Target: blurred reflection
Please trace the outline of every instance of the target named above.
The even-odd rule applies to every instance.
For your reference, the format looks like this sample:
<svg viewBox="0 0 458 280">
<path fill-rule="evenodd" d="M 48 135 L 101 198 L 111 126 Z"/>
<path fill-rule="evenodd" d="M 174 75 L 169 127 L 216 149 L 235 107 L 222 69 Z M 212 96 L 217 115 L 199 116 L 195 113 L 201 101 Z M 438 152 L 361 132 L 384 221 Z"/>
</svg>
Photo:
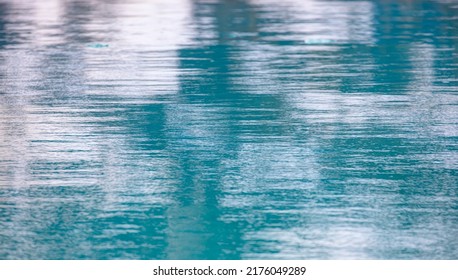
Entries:
<svg viewBox="0 0 458 280">
<path fill-rule="evenodd" d="M 0 259 L 307 259 L 456 259 L 458 227 L 457 213 L 458 159 L 457 150 L 458 30 L 456 5 L 442 1 L 284 1 L 230 0 L 116 1 L 90 0 L 29 2 L 0 0 Z"/>
</svg>

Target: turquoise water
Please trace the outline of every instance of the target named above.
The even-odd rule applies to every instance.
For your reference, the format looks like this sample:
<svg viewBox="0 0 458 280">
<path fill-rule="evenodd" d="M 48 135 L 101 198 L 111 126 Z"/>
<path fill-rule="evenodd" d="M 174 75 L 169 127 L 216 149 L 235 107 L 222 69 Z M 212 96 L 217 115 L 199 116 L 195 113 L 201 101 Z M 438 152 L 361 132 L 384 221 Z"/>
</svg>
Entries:
<svg viewBox="0 0 458 280">
<path fill-rule="evenodd" d="M 204 1 L 118 1 L 74 0 L 24 1 L 0 0 L 0 259 L 458 259 L 458 3 L 453 1 L 302 1 L 298 0 Z"/>
</svg>

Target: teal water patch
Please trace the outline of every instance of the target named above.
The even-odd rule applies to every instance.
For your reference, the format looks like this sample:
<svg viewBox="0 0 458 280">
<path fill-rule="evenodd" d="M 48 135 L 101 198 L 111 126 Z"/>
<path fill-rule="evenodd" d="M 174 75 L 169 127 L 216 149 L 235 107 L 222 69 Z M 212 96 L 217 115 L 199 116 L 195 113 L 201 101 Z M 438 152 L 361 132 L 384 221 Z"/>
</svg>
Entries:
<svg viewBox="0 0 458 280">
<path fill-rule="evenodd" d="M 325 39 L 315 38 L 313 39 L 305 39 L 304 42 L 307 45 L 322 45 L 331 44 L 335 44 L 338 42 L 335 40 L 329 39 Z"/>
<path fill-rule="evenodd" d="M 99 49 L 102 48 L 108 48 L 109 46 L 109 44 L 103 43 L 90 43 L 86 45 L 89 48 Z"/>
</svg>

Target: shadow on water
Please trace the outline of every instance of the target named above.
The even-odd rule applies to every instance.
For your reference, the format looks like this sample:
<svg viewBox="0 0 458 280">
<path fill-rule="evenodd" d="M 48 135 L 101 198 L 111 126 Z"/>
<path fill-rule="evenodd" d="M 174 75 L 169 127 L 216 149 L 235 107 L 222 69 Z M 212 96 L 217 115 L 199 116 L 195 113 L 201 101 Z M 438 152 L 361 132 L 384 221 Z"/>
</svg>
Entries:
<svg viewBox="0 0 458 280">
<path fill-rule="evenodd" d="M 167 106 L 167 115 L 168 149 L 176 160 L 176 177 L 180 179 L 176 196 L 177 204 L 168 209 L 167 216 L 169 222 L 168 237 L 168 257 L 174 259 L 192 258 L 205 259 L 240 259 L 243 248 L 233 244 L 242 244 L 243 231 L 250 225 L 248 220 L 223 220 L 226 215 L 239 216 L 241 213 L 227 211 L 222 203 L 225 194 L 224 177 L 232 173 L 236 174 L 242 171 L 227 166 L 227 160 L 235 160 L 240 143 L 239 137 L 243 134 L 239 123 L 246 119 L 279 118 L 273 114 L 268 110 L 279 110 L 282 101 L 272 95 L 254 95 L 247 93 L 232 82 L 234 77 L 240 74 L 236 67 L 245 54 L 242 44 L 250 44 L 249 38 L 235 37 L 237 34 L 256 33 L 257 15 L 252 6 L 244 1 L 224 1 L 216 2 L 194 1 L 192 9 L 196 32 L 195 42 L 180 48 L 178 52 L 180 74 L 179 78 L 180 88 L 175 101 Z M 269 129 L 260 126 L 259 131 Z M 243 113 L 244 109 L 252 113 Z"/>
</svg>

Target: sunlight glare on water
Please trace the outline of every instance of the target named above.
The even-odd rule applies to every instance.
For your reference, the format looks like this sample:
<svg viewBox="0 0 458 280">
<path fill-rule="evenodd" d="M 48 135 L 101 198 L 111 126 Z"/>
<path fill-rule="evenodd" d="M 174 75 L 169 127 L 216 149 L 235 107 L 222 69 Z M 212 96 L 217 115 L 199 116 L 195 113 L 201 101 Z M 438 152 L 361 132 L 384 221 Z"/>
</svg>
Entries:
<svg viewBox="0 0 458 280">
<path fill-rule="evenodd" d="M 458 255 L 458 5 L 455 1 L 436 0 L 401 1 L 249 0 L 190 0 L 126 1 L 74 0 L 24 1 L 0 0 L 0 259 L 457 259 Z"/>
</svg>

